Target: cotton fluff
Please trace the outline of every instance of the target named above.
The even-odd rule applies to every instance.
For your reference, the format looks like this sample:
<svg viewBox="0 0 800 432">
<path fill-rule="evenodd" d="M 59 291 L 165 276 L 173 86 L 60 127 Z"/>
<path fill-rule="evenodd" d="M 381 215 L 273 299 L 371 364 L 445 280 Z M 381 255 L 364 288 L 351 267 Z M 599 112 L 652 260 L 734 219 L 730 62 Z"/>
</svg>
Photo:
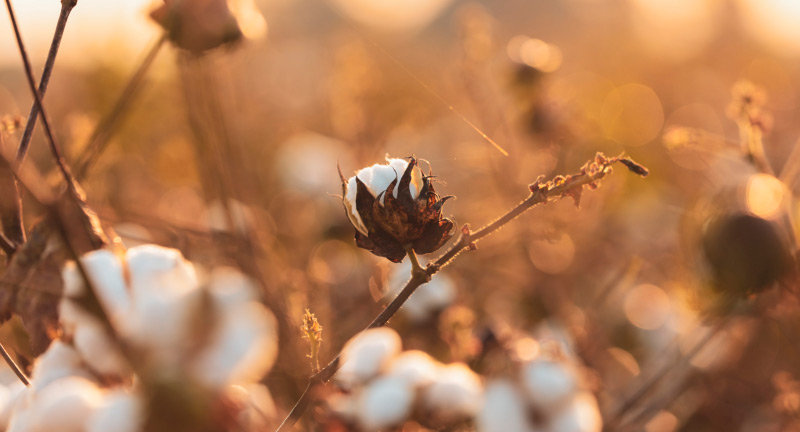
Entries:
<svg viewBox="0 0 800 432">
<path fill-rule="evenodd" d="M 415 394 L 412 383 L 401 376 L 383 376 L 371 381 L 361 392 L 358 401 L 357 413 L 359 422 L 365 431 L 375 431 L 401 424 L 410 414 L 413 406 Z"/>
<path fill-rule="evenodd" d="M 355 336 L 346 343 L 342 350 L 341 361 L 342 366 L 336 376 L 336 380 L 342 387 L 351 388 L 368 380 L 376 375 L 390 359 L 401 351 L 401 340 L 396 331 L 382 327 L 367 330 Z"/>
<path fill-rule="evenodd" d="M 87 425 L 86 432 L 105 432 L 109 431 L 120 432 L 138 432 L 142 430 L 145 417 L 144 418 L 145 411 L 144 402 L 141 397 L 135 394 L 121 390 L 116 390 L 107 395 L 101 406 L 99 406 L 88 420 Z"/>
<path fill-rule="evenodd" d="M 573 397 L 566 406 L 561 409 L 551 420 L 547 432 L 600 432 L 602 429 L 602 418 L 595 397 L 590 393 L 586 392 L 582 392 Z"/>
<path fill-rule="evenodd" d="M 231 382 L 244 382 L 257 381 L 270 369 L 277 354 L 277 347 L 274 342 L 277 338 L 277 325 L 273 317 L 265 307 L 255 301 L 255 287 L 239 272 L 229 268 L 214 269 L 209 286 L 209 290 L 216 306 L 212 313 L 219 320 L 204 350 L 199 354 L 194 363 L 195 376 L 208 385 L 219 386 Z M 236 310 L 236 313 L 230 313 L 225 310 Z"/>
<path fill-rule="evenodd" d="M 348 215 L 356 228 L 364 235 L 368 235 L 367 230 L 356 209 L 356 197 L 358 188 L 356 181 L 356 176 L 364 184 L 372 195 L 377 198 L 381 193 L 385 191 L 392 181 L 398 180 L 398 182 L 408 166 L 409 162 L 403 159 L 391 158 L 386 157 L 387 164 L 374 164 L 373 166 L 364 168 L 358 171 L 355 176 L 349 178 L 347 182 L 347 189 L 345 199 L 349 204 L 349 211 Z M 411 183 L 409 187 L 412 198 L 416 199 L 419 195 L 422 180 L 420 168 L 417 168 L 412 171 Z M 398 187 L 395 187 L 393 193 L 395 199 L 398 195 Z M 384 204 L 382 196 L 379 204 Z"/>
<path fill-rule="evenodd" d="M 211 387 L 217 387 L 236 381 L 246 382 L 260 379 L 271 368 L 277 349 L 277 331 L 273 316 L 257 299 L 257 290 L 247 278 L 233 269 L 218 269 L 213 272 L 206 287 L 200 285 L 194 267 L 176 250 L 153 245 L 132 247 L 122 258 L 103 250 L 92 252 L 81 258 L 105 311 L 122 339 L 144 354 L 144 364 L 164 374 L 180 374 L 189 372 L 193 378 Z M 65 296 L 60 305 L 61 318 L 67 333 L 71 333 L 80 358 L 98 373 L 124 376 L 128 371 L 121 354 L 98 320 L 81 309 L 73 299 L 86 293 L 81 278 L 74 264 L 64 268 Z M 197 326 L 201 319 L 209 325 L 203 347 L 192 346 L 198 339 Z"/>
<path fill-rule="evenodd" d="M 442 310 L 454 302 L 457 292 L 454 282 L 446 274 L 440 273 L 427 283 L 417 288 L 404 304 L 400 310 L 414 322 L 423 322 L 430 318 L 435 312 Z M 389 288 L 389 293 L 386 297 L 394 297 L 402 289 L 409 278 L 411 270 L 411 262 L 409 261 L 392 267 L 387 283 Z M 420 262 L 424 267 L 425 261 L 420 258 Z"/>
<path fill-rule="evenodd" d="M 94 382 L 79 376 L 69 376 L 55 381 L 35 393 L 30 394 L 25 406 L 17 410 L 12 417 L 8 430 L 10 432 L 46 432 L 50 431 L 71 432 L 85 432 L 88 418 L 103 402 L 103 392 Z"/>
<path fill-rule="evenodd" d="M 523 398 L 512 383 L 506 380 L 496 380 L 488 384 L 486 388 L 483 405 L 476 419 L 477 432 L 533 432 L 533 427 L 529 422 Z"/>
<path fill-rule="evenodd" d="M 267 430 L 271 423 L 270 423 L 277 415 L 274 401 L 268 389 L 262 384 L 249 383 L 241 385 L 231 385 L 225 388 L 225 396 L 240 407 L 238 418 L 238 425 L 242 430 L 251 431 Z"/>
<path fill-rule="evenodd" d="M 441 366 L 426 353 L 416 350 L 411 350 L 403 352 L 393 359 L 387 369 L 387 375 L 401 378 L 410 384 L 415 387 L 421 387 L 429 384 L 434 381 L 440 367 Z"/>
<path fill-rule="evenodd" d="M 456 421 L 460 419 L 472 418 L 480 410 L 482 398 L 482 390 L 480 377 L 462 363 L 452 363 L 442 367 L 433 382 L 422 390 L 422 399 L 425 409 L 439 420 L 446 422 Z"/>
<path fill-rule="evenodd" d="M 12 412 L 20 405 L 27 394 L 27 388 L 15 375 L 14 377 L 15 381 L 8 384 L 0 386 L 0 430 L 5 430 L 8 426 Z"/>
<path fill-rule="evenodd" d="M 574 371 L 563 363 L 540 359 L 536 359 L 523 366 L 521 377 L 526 396 L 533 405 L 546 412 L 551 412 L 570 399 L 577 390 L 577 383 Z"/>
</svg>

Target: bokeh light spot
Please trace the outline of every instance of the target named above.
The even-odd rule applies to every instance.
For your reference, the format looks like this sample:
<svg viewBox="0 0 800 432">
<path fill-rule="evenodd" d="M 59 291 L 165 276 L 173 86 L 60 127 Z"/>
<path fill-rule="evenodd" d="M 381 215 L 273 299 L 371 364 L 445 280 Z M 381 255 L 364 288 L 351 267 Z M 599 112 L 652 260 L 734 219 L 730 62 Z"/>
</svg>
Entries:
<svg viewBox="0 0 800 432">
<path fill-rule="evenodd" d="M 670 312 L 670 301 L 669 297 L 664 290 L 654 285 L 648 284 L 643 284 L 633 288 L 627 295 L 624 302 L 624 312 L 629 321 L 636 327 L 646 330 L 652 330 L 660 328 L 666 321 Z"/>
<path fill-rule="evenodd" d="M 756 216 L 763 218 L 774 218 L 779 212 L 785 199 L 785 189 L 783 183 L 773 176 L 766 174 L 755 174 L 748 180 L 746 190 L 746 202 L 748 210 Z"/>
</svg>

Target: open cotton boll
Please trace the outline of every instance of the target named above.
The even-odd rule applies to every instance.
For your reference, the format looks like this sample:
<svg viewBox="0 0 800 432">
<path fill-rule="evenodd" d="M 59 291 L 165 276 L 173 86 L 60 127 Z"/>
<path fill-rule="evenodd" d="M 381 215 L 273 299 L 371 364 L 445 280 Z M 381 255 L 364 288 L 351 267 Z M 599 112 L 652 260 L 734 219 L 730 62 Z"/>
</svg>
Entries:
<svg viewBox="0 0 800 432">
<path fill-rule="evenodd" d="M 142 430 L 145 419 L 144 415 L 145 413 L 144 401 L 137 395 L 122 390 L 118 390 L 108 394 L 102 404 L 93 413 L 87 422 L 86 432 L 106 432 L 110 431 L 119 432 L 138 432 Z"/>
<path fill-rule="evenodd" d="M 400 376 L 383 376 L 372 381 L 362 391 L 358 400 L 357 415 L 360 424 L 365 431 L 375 431 L 397 425 L 403 422 L 411 413 L 414 401 L 415 392 L 412 383 Z"/>
<path fill-rule="evenodd" d="M 225 384 L 258 380 L 269 371 L 277 355 L 277 326 L 271 313 L 260 304 L 252 302 L 215 309 L 219 320 L 207 345 L 193 363 L 193 371 L 197 379 L 211 386 L 220 386 Z"/>
<path fill-rule="evenodd" d="M 433 382 L 422 390 L 422 398 L 425 409 L 439 420 L 445 422 L 450 422 L 472 417 L 480 410 L 482 399 L 482 390 L 480 378 L 463 363 L 452 363 L 442 367 Z"/>
<path fill-rule="evenodd" d="M 335 376 L 336 381 L 344 388 L 351 388 L 375 376 L 389 360 L 401 351 L 401 340 L 398 334 L 393 330 L 385 327 L 366 330 L 350 339 L 342 349 L 341 362 L 342 366 Z"/>
<path fill-rule="evenodd" d="M 131 291 L 138 294 L 143 292 L 164 293 L 182 293 L 194 289 L 198 283 L 196 273 L 191 263 L 185 261 L 180 251 L 155 245 L 143 245 L 129 249 L 125 256 L 130 282 Z"/>
<path fill-rule="evenodd" d="M 75 347 L 84 361 L 95 371 L 104 375 L 117 375 L 121 376 L 125 374 L 129 371 L 126 360 L 118 350 L 117 345 L 112 342 L 106 330 L 97 322 L 92 322 L 76 327 L 73 333 L 73 342 Z"/>
<path fill-rule="evenodd" d="M 16 381 L 6 386 L 0 386 L 0 430 L 4 430 L 8 427 L 12 412 L 16 411 L 17 407 L 20 406 L 24 397 L 27 393 L 25 385 L 15 377 Z"/>
<path fill-rule="evenodd" d="M 356 209 L 356 197 L 358 188 L 356 181 L 356 176 L 363 183 L 374 197 L 378 197 L 396 178 L 399 181 L 408 166 L 409 162 L 403 159 L 391 158 L 387 158 L 387 164 L 374 164 L 373 166 L 364 168 L 358 171 L 355 176 L 348 178 L 345 197 L 345 201 L 349 203 L 348 210 L 348 216 L 351 220 L 356 228 L 364 234 L 368 234 L 361 218 Z M 421 172 L 419 168 L 415 168 L 412 172 L 411 182 L 409 189 L 412 198 L 416 200 L 422 188 Z M 397 199 L 399 189 L 396 185 L 393 191 L 393 196 Z M 379 204 L 384 204 L 382 196 Z"/>
<path fill-rule="evenodd" d="M 386 375 L 400 378 L 406 381 L 415 387 L 420 387 L 431 383 L 435 378 L 441 365 L 430 357 L 427 353 L 415 350 L 411 350 L 403 352 L 393 359 L 392 359 Z"/>
<path fill-rule="evenodd" d="M 100 249 L 85 254 L 80 259 L 101 304 L 111 317 L 117 312 L 127 309 L 129 305 L 129 297 L 123 275 L 122 266 L 117 256 L 111 251 Z M 64 283 L 64 297 L 59 305 L 61 322 L 72 326 L 86 321 L 92 317 L 72 300 L 80 297 L 86 294 L 86 287 L 82 276 L 74 261 L 65 265 L 62 271 L 62 276 Z"/>
<path fill-rule="evenodd" d="M 583 392 L 573 397 L 551 420 L 546 432 L 601 432 L 603 424 L 596 399 L 591 393 Z"/>
<path fill-rule="evenodd" d="M 47 432 L 51 431 L 68 432 L 84 432 L 90 415 L 103 403 L 103 391 L 92 382 L 85 378 L 77 376 L 70 376 L 54 381 L 37 393 L 30 402 L 29 409 L 28 427 L 30 432 Z"/>
<path fill-rule="evenodd" d="M 553 411 L 573 396 L 577 390 L 577 383 L 575 372 L 565 364 L 546 360 L 535 360 L 523 366 L 522 373 L 522 382 L 528 401 L 538 408 L 547 411 Z"/>
<path fill-rule="evenodd" d="M 51 344 L 47 351 L 37 358 L 34 364 L 31 376 L 31 388 L 37 393 L 44 388 L 54 382 L 60 379 L 71 376 L 83 376 L 90 379 L 90 375 L 82 366 L 82 359 L 75 349 L 64 343 L 59 340 L 55 340 Z"/>
<path fill-rule="evenodd" d="M 483 405 L 476 419 L 477 432 L 532 432 L 533 428 L 528 419 L 526 407 L 520 395 L 513 384 L 506 380 L 500 380 L 489 383 L 486 388 Z"/>
</svg>

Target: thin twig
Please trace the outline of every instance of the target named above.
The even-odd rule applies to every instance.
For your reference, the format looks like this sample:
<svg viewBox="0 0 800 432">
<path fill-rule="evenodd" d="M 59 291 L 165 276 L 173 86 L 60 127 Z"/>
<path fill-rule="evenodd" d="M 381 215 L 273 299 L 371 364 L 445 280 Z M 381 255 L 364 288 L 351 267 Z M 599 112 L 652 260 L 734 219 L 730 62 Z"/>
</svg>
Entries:
<svg viewBox="0 0 800 432">
<path fill-rule="evenodd" d="M 14 32 L 20 54 L 23 64 L 28 84 L 36 105 L 41 113 L 41 120 L 43 124 L 48 142 L 56 162 L 67 184 L 67 186 L 75 197 L 80 199 L 81 194 L 77 189 L 74 179 L 58 146 L 47 114 L 41 98 L 37 90 L 28 56 L 22 40 L 21 33 L 10 0 L 5 1 Z"/>
<path fill-rule="evenodd" d="M 0 232 L 0 248 L 5 252 L 8 257 L 10 257 L 16 252 L 16 247 L 12 241 L 7 238 L 4 234 Z"/>
<path fill-rule="evenodd" d="M 54 34 L 39 84 L 38 91 L 40 97 L 44 98 L 49 82 L 66 25 L 70 13 L 77 3 L 77 0 L 62 1 L 62 5 Z M 15 158 L 15 165 L 22 165 L 29 147 L 39 113 L 38 105 L 34 102 L 30 110 L 25 129 L 22 136 Z"/>
<path fill-rule="evenodd" d="M 166 34 L 163 34 L 150 49 L 139 66 L 131 77 L 111 110 L 98 124 L 92 134 L 85 149 L 76 164 L 76 177 L 81 180 L 87 175 L 89 170 L 106 148 L 109 140 L 122 115 L 129 107 L 146 74 L 167 38 Z"/>
<path fill-rule="evenodd" d="M 465 249 L 475 249 L 477 241 L 489 235 L 534 206 L 570 196 L 574 198 L 580 194 L 584 186 L 594 185 L 612 171 L 611 166 L 617 162 L 622 163 L 635 173 L 645 176 L 649 173 L 645 168 L 629 159 L 621 157 L 607 158 L 598 153 L 593 163 L 586 163 L 580 173 L 564 177 L 560 176 L 549 182 L 542 182 L 541 176 L 534 184 L 530 185 L 531 195 L 502 216 L 476 231 L 471 233 L 468 225 L 463 226 L 458 240 L 441 256 L 425 268 L 412 271 L 411 278 L 396 297 L 392 301 L 365 329 L 369 329 L 384 326 L 394 315 L 418 287 L 430 281 L 433 275 L 447 265 Z M 277 432 L 285 431 L 292 427 L 302 416 L 310 404 L 310 390 L 317 385 L 327 383 L 340 368 L 341 351 L 326 367 L 311 377 L 306 388 L 288 415 L 278 428 Z"/>
<path fill-rule="evenodd" d="M 8 365 L 17 376 L 20 380 L 25 386 L 29 386 L 30 384 L 28 377 L 25 374 L 11 357 L 10 355 L 2 344 L 0 344 L 0 353 Z"/>
</svg>

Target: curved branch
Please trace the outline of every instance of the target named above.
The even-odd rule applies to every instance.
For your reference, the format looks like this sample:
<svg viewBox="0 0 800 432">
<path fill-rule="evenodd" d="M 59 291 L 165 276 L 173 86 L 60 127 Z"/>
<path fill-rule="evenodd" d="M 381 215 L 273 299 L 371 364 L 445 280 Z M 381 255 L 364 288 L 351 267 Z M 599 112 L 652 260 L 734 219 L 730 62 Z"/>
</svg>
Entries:
<svg viewBox="0 0 800 432">
<path fill-rule="evenodd" d="M 595 159 L 586 163 L 579 173 L 566 176 L 559 176 L 545 183 L 542 176 L 529 186 L 531 195 L 500 217 L 474 232 L 470 231 L 469 225 L 464 225 L 457 241 L 442 255 L 423 269 L 412 271 L 411 278 L 399 293 L 385 309 L 367 326 L 365 330 L 384 326 L 394 315 L 417 288 L 431 280 L 432 276 L 448 264 L 465 249 L 477 249 L 476 242 L 496 231 L 523 213 L 537 205 L 557 200 L 568 196 L 574 199 L 577 206 L 584 187 L 595 189 L 599 186 L 599 181 L 612 172 L 612 164 L 621 163 L 634 173 L 645 178 L 650 173 L 645 167 L 626 157 L 620 156 L 609 158 L 598 152 Z M 304 414 L 311 402 L 310 398 L 311 390 L 317 385 L 326 384 L 340 368 L 341 351 L 325 368 L 310 377 L 308 385 L 290 412 L 278 428 L 277 432 L 289 430 Z"/>
</svg>

